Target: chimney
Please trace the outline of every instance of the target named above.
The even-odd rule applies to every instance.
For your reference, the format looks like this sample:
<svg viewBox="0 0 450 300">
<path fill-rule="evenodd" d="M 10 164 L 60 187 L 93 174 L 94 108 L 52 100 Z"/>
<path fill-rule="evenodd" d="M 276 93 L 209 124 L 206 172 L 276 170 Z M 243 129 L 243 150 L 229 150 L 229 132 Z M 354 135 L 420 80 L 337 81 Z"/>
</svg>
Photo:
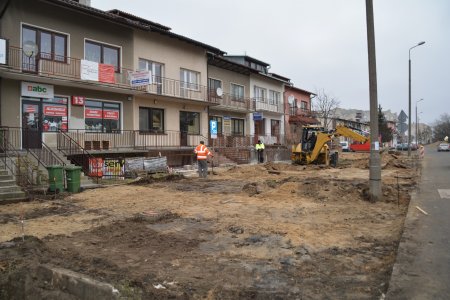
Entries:
<svg viewBox="0 0 450 300">
<path fill-rule="evenodd" d="M 86 6 L 91 6 L 91 0 L 71 0 L 73 1 Z"/>
</svg>

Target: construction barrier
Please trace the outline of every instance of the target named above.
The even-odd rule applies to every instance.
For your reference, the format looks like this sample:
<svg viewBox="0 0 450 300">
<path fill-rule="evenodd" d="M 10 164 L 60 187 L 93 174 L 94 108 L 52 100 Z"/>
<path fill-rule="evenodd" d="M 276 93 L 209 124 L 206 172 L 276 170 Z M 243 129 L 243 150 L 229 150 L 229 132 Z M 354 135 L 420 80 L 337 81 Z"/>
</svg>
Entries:
<svg viewBox="0 0 450 300">
<path fill-rule="evenodd" d="M 421 145 L 419 147 L 419 158 L 422 159 L 424 158 L 424 147 L 425 146 Z"/>
</svg>

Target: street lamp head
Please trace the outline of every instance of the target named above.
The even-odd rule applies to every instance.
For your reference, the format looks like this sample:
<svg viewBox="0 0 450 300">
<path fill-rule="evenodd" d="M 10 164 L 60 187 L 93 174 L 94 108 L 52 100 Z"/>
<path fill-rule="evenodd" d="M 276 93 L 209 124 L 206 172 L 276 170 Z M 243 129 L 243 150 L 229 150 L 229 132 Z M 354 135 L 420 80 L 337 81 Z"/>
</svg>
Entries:
<svg viewBox="0 0 450 300">
<path fill-rule="evenodd" d="M 417 44 L 419 46 L 425 44 L 425 41 L 422 41 Z"/>
</svg>

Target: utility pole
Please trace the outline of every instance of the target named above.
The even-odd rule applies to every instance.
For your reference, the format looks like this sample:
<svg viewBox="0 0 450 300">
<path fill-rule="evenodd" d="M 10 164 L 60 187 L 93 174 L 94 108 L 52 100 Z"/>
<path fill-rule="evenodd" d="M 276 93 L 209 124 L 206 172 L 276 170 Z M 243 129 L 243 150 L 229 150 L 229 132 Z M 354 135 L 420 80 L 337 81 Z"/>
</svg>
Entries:
<svg viewBox="0 0 450 300">
<path fill-rule="evenodd" d="M 377 89 L 376 66 L 375 37 L 374 27 L 373 0 L 366 0 L 366 10 L 367 30 L 368 52 L 369 79 L 370 97 L 370 128 L 371 132 L 370 137 L 371 142 L 369 166 L 369 194 L 371 203 L 381 200 L 382 191 L 381 186 L 381 176 L 380 149 L 378 129 L 378 112 Z"/>
</svg>

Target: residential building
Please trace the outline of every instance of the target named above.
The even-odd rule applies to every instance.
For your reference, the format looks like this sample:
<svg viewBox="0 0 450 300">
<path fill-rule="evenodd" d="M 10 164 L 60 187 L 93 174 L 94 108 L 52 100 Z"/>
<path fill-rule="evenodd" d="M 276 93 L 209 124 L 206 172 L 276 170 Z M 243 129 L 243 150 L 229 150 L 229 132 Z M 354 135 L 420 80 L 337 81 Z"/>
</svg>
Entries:
<svg viewBox="0 0 450 300">
<path fill-rule="evenodd" d="M 285 122 L 285 134 L 289 144 L 296 144 L 301 139 L 303 126 L 308 125 L 315 125 L 319 123 L 311 109 L 312 99 L 315 95 L 314 93 L 298 88 L 292 85 L 285 85 L 284 100 Z"/>
</svg>

